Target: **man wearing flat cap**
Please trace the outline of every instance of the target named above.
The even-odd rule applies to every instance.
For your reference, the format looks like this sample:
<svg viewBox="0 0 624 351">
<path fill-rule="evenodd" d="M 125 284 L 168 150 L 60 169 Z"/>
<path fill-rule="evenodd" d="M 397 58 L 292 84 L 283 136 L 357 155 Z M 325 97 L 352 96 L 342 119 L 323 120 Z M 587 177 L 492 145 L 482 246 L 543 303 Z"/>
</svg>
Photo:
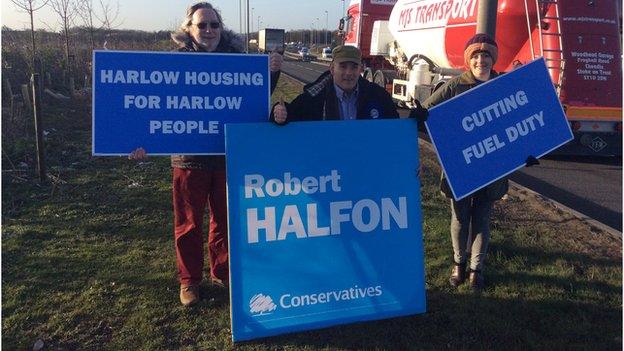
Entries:
<svg viewBox="0 0 624 351">
<path fill-rule="evenodd" d="M 362 78 L 361 74 L 363 69 L 360 50 L 352 46 L 338 46 L 331 51 L 333 59 L 327 72 L 323 73 L 316 81 L 305 86 L 302 93 L 289 104 L 279 103 L 274 106 L 271 116 L 271 120 L 278 124 L 284 124 L 291 121 L 331 120 L 344 120 L 390 118 L 399 118 L 398 113 L 388 92 L 384 89 Z"/>
</svg>

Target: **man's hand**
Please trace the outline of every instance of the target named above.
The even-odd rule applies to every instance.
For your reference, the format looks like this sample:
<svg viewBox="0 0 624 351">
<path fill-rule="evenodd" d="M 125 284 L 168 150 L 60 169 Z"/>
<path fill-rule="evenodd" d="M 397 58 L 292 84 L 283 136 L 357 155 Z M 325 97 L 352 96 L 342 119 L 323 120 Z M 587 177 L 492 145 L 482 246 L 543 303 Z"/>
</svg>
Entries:
<svg viewBox="0 0 624 351">
<path fill-rule="evenodd" d="M 270 71 L 272 72 L 276 72 L 281 71 L 281 70 L 283 59 L 282 55 L 274 51 L 270 53 Z"/>
<path fill-rule="evenodd" d="M 128 159 L 135 160 L 143 160 L 147 158 L 147 154 L 144 148 L 140 147 L 131 152 L 128 157 Z"/>
<path fill-rule="evenodd" d="M 287 110 L 284 102 L 282 97 L 280 97 L 280 100 L 278 104 L 274 106 L 273 113 L 274 120 L 278 125 L 282 125 L 286 124 L 287 120 Z"/>
</svg>

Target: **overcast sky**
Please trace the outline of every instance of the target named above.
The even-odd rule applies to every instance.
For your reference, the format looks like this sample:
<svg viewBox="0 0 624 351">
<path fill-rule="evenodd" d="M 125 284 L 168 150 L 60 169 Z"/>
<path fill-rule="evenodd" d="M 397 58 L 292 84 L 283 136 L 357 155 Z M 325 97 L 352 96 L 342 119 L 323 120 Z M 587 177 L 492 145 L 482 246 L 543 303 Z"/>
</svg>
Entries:
<svg viewBox="0 0 624 351">
<path fill-rule="evenodd" d="M 316 28 L 324 29 L 327 25 L 331 29 L 336 29 L 343 9 L 343 0 L 249 0 L 250 6 L 253 10 L 250 20 L 253 19 L 253 26 L 249 25 L 255 32 L 258 28 L 258 16 L 260 16 L 260 27 L 281 28 L 287 29 Z M 185 13 L 186 8 L 197 1 L 163 0 L 119 0 L 120 16 L 123 20 L 121 28 L 150 31 L 165 30 L 172 30 L 179 25 Z M 20 29 L 29 28 L 29 18 L 26 12 L 19 12 L 11 0 L 1 0 L 1 16 L 2 24 L 14 29 Z M 239 0 L 217 0 L 209 2 L 221 11 L 226 26 L 239 32 Z M 49 5 L 35 13 L 35 28 L 59 28 L 57 15 L 53 13 Z M 115 5 L 117 0 L 103 0 Z M 94 4 L 99 4 L 99 0 L 93 0 Z M 349 0 L 346 0 L 344 6 L 348 6 Z M 43 0 L 37 0 L 41 4 Z"/>
</svg>

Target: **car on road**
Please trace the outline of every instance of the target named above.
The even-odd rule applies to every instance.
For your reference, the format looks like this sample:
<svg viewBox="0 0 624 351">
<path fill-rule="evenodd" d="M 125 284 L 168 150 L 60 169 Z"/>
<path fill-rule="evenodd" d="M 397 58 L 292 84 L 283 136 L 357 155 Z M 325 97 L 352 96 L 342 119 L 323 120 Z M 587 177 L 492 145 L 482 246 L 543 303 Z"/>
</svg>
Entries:
<svg viewBox="0 0 624 351">
<path fill-rule="evenodd" d="M 300 58 L 301 56 L 302 61 L 309 61 L 313 58 L 312 57 L 307 47 L 302 47 L 299 52 Z"/>
<path fill-rule="evenodd" d="M 331 59 L 332 57 L 332 49 L 329 47 L 325 47 L 322 52 L 321 57 L 325 59 Z"/>
</svg>

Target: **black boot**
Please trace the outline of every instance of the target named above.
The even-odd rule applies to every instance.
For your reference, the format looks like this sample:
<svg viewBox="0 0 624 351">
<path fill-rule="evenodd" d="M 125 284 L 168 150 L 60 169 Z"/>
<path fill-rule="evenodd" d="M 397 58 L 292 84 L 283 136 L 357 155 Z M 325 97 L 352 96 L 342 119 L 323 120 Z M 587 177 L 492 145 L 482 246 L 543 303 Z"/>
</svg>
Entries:
<svg viewBox="0 0 624 351">
<path fill-rule="evenodd" d="M 458 287 L 459 285 L 463 284 L 466 278 L 466 262 L 462 263 L 454 263 L 449 281 L 450 285 L 454 287 Z"/>
</svg>

